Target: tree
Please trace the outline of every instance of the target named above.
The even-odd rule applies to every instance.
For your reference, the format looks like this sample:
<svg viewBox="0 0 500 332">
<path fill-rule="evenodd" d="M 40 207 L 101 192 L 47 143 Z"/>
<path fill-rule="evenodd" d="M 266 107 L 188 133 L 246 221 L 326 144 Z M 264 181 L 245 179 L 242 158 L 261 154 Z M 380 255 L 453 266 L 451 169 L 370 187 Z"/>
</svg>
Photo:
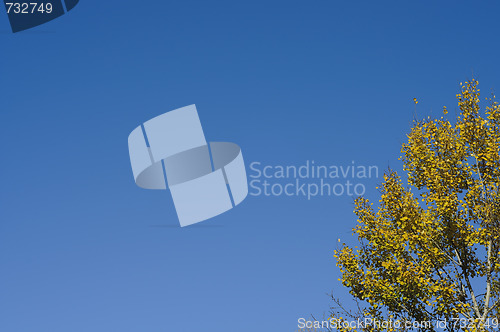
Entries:
<svg viewBox="0 0 500 332">
<path fill-rule="evenodd" d="M 474 79 L 461 85 L 461 91 L 457 95 L 459 111 L 458 118 L 452 122 L 448 121 L 446 106 L 441 118 L 415 121 L 407 142 L 402 147 L 403 170 L 407 173 L 406 186 L 397 172 L 390 170 L 384 175 L 379 206 L 375 209 L 368 199 L 361 197 L 355 200 L 355 213 L 359 220 L 353 231 L 360 243 L 359 248 L 343 245 L 334 253 L 342 275 L 342 284 L 347 287 L 360 307 L 357 314 L 344 309 L 340 301 L 331 316 L 342 321 L 361 315 L 373 324 L 352 328 L 340 327 L 340 330 L 379 331 L 394 331 L 407 330 L 436 331 L 446 323 L 446 331 L 499 331 L 500 302 L 500 107 L 492 94 L 485 112 L 481 116 L 478 81 Z"/>
</svg>

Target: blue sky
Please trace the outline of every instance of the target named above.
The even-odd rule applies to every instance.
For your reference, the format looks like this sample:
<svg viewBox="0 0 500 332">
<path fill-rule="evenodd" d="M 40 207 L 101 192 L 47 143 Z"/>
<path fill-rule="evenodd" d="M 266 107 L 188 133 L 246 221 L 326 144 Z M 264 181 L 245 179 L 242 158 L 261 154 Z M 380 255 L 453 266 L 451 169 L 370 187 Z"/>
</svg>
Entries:
<svg viewBox="0 0 500 332">
<path fill-rule="evenodd" d="M 352 197 L 249 197 L 238 207 L 205 223 L 180 229 L 169 193 L 136 188 L 129 163 L 127 137 L 136 126 L 166 111 L 196 103 L 207 140 L 235 142 L 241 146 L 247 167 L 255 160 L 267 165 L 302 165 L 307 160 L 329 165 L 361 164 L 401 170 L 400 147 L 410 129 L 415 97 L 419 100 L 417 111 L 419 117 L 440 113 L 445 104 L 453 115 L 458 83 L 476 75 L 484 92 L 500 85 L 498 2 L 488 0 L 476 5 L 468 1 L 411 2 L 391 1 L 156 1 L 83 1 L 68 14 L 34 29 L 12 35 L 5 12 L 0 17 L 1 54 L 0 71 L 0 136 L 2 184 L 0 188 L 0 332 L 201 331 L 295 331 L 298 318 L 327 311 L 330 303 L 326 293 L 333 292 L 348 301 L 349 296 L 336 279 L 340 276 L 332 256 L 339 237 L 352 243 L 350 232 L 355 223 Z M 369 198 L 376 199 L 378 179 L 364 180 Z"/>
</svg>

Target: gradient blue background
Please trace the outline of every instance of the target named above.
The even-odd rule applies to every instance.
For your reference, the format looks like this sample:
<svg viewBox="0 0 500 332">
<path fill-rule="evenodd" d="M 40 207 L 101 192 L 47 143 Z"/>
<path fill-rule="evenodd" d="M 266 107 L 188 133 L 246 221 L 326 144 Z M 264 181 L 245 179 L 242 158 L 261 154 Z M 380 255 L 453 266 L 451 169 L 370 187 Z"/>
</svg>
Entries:
<svg viewBox="0 0 500 332">
<path fill-rule="evenodd" d="M 339 237 L 351 243 L 350 229 L 355 225 L 352 197 L 324 197 L 308 201 L 300 197 L 248 197 L 240 206 L 214 219 L 192 227 L 180 229 L 169 192 L 142 190 L 135 186 L 128 161 L 127 136 L 138 124 L 169 110 L 196 103 L 208 140 L 235 142 L 241 146 L 247 166 L 254 160 L 267 164 L 301 165 L 307 160 L 325 164 L 365 164 L 402 169 L 398 157 L 412 118 L 414 97 L 419 98 L 418 116 L 439 115 L 444 104 L 453 113 L 458 84 L 475 74 L 485 92 L 500 85 L 498 2 L 485 0 L 481 5 L 466 1 L 188 1 L 85 1 L 57 20 L 26 32 L 11 34 L 5 12 L 0 15 L 1 60 L 0 65 L 0 153 L 0 332 L 212 331 L 295 331 L 298 317 L 321 316 L 331 304 L 326 294 L 332 292 L 348 300 L 349 296 L 336 279 L 340 276 L 332 256 Z M 368 197 L 376 199 L 378 179 L 367 181 Z"/>
</svg>

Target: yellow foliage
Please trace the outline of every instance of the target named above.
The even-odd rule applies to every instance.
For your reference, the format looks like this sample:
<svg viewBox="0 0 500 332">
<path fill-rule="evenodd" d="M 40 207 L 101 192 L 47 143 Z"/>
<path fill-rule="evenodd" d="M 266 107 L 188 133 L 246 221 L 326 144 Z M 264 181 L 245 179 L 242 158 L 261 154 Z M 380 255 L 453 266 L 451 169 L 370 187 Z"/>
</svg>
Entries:
<svg viewBox="0 0 500 332">
<path fill-rule="evenodd" d="M 460 113 L 453 123 L 443 118 L 416 122 L 402 148 L 402 159 L 408 180 L 406 185 L 395 171 L 389 171 L 384 175 L 379 206 L 375 212 L 370 201 L 362 197 L 355 201 L 355 213 L 359 220 L 353 231 L 362 246 L 357 250 L 345 245 L 334 253 L 342 275 L 341 281 L 355 298 L 364 302 L 363 315 L 380 319 L 394 318 L 413 321 L 429 321 L 466 319 L 469 324 L 459 324 L 453 331 L 488 331 L 499 330 L 490 326 L 492 320 L 500 317 L 500 255 L 500 108 L 493 95 L 483 117 L 480 113 L 478 82 L 474 79 L 463 84 L 457 97 Z M 359 329 L 365 331 L 389 331 L 390 329 Z M 444 106 L 443 113 L 449 112 Z"/>
</svg>

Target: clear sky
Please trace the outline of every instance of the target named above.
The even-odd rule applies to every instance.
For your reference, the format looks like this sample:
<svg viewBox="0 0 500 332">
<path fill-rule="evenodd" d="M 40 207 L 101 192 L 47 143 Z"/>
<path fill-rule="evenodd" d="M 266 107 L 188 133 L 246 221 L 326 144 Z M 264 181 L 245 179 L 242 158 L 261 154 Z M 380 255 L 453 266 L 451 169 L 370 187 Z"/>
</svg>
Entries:
<svg viewBox="0 0 500 332">
<path fill-rule="evenodd" d="M 0 65 L 0 172 L 0 332 L 88 332 L 295 331 L 299 318 L 328 311 L 330 291 L 347 300 L 349 296 L 336 279 L 340 278 L 332 255 L 339 239 L 352 244 L 350 229 L 354 226 L 353 197 L 287 197 L 250 196 L 237 208 L 198 225 L 180 229 L 169 191 L 146 191 L 135 186 L 129 162 L 127 136 L 136 126 L 160 114 L 179 107 L 196 103 L 207 140 L 235 142 L 241 146 L 249 175 L 252 161 L 267 165 L 303 165 L 307 160 L 326 165 L 377 165 L 382 173 L 388 166 L 401 171 L 400 146 L 408 133 L 416 96 L 418 117 L 439 114 L 445 104 L 453 115 L 458 83 L 476 75 L 484 92 L 500 86 L 499 5 L 498 1 L 346 1 L 324 0 L 306 1 L 108 1 L 82 0 L 71 12 L 42 26 L 12 35 L 5 12 L 0 15 L 1 60 Z M 368 197 L 376 200 L 378 179 L 362 179 Z"/>
</svg>

